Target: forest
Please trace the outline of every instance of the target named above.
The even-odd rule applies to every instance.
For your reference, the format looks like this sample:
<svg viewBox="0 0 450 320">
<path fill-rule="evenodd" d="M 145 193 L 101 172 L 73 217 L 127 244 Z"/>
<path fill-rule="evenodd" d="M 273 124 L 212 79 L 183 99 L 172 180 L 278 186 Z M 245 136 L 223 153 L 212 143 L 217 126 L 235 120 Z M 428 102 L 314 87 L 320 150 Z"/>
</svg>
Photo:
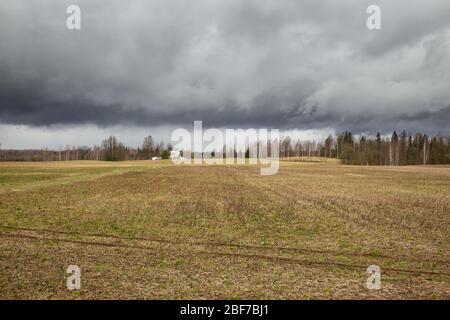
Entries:
<svg viewBox="0 0 450 320">
<path fill-rule="evenodd" d="M 450 139 L 440 134 L 430 136 L 421 133 L 409 134 L 404 131 L 398 134 L 395 130 L 391 136 L 383 136 L 379 133 L 373 136 L 361 135 L 354 135 L 348 130 L 336 136 L 330 135 L 322 141 L 300 140 L 293 141 L 289 136 L 280 139 L 279 150 L 279 157 L 288 159 L 293 158 L 307 159 L 316 158 L 333 158 L 340 159 L 343 164 L 354 165 L 419 165 L 450 164 Z M 2 150 L 0 145 L 0 161 L 55 161 L 88 160 L 118 161 L 133 160 L 147 160 L 153 157 L 169 158 L 170 152 L 173 148 L 171 144 L 165 144 L 161 142 L 157 142 L 150 136 L 145 137 L 140 147 L 135 148 L 126 146 L 114 136 L 110 136 L 99 144 L 92 147 L 86 146 L 69 146 L 55 150 L 44 149 L 36 150 Z M 250 156 L 247 148 L 246 157 Z"/>
</svg>

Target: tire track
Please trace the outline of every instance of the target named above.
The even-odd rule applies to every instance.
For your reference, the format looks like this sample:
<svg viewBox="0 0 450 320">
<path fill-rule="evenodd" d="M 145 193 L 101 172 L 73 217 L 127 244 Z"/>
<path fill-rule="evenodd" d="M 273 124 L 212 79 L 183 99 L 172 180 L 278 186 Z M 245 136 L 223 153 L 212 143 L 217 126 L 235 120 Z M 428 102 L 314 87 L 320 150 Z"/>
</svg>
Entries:
<svg viewBox="0 0 450 320">
<path fill-rule="evenodd" d="M 94 237 L 116 239 L 120 240 L 141 241 L 155 242 L 160 243 L 176 245 L 189 245 L 196 246 L 219 247 L 225 247 L 269 251 L 280 252 L 280 251 L 297 253 L 312 254 L 319 254 L 337 256 L 347 256 L 365 258 L 403 259 L 414 262 L 450 264 L 450 261 L 442 260 L 432 260 L 428 259 L 424 260 L 411 257 L 398 255 L 394 256 L 379 254 L 377 256 L 367 253 L 358 253 L 342 251 L 325 250 L 301 248 L 277 246 L 263 246 L 248 244 L 241 244 L 216 241 L 205 242 L 201 241 L 190 241 L 192 242 L 170 240 L 153 237 L 134 237 L 113 235 L 94 233 L 85 233 L 69 232 L 45 229 L 18 228 L 0 225 L 0 228 L 17 231 L 22 231 L 38 233 L 46 233 L 52 235 L 61 235 L 85 237 Z"/>
<path fill-rule="evenodd" d="M 324 261 L 316 261 L 305 259 L 301 259 L 290 257 L 285 257 L 256 253 L 242 253 L 218 251 L 213 252 L 204 250 L 194 250 L 190 249 L 181 251 L 175 248 L 164 248 L 164 252 L 171 252 L 188 257 L 193 255 L 214 256 L 222 256 L 234 258 L 261 259 L 271 261 L 278 263 L 285 262 L 283 263 L 299 264 L 309 266 L 317 266 L 328 267 L 333 266 L 341 268 L 356 270 L 365 270 L 367 266 L 363 265 L 347 263 Z M 82 245 L 87 245 L 108 247 L 141 250 L 156 252 L 159 248 L 151 247 L 143 245 L 135 244 L 114 243 L 102 241 L 97 241 L 79 240 L 63 238 L 55 238 L 40 236 L 36 236 L 20 234 L 0 233 L 0 237 L 6 238 L 32 240 L 47 241 L 67 243 Z M 434 271 L 408 269 L 388 267 L 382 267 L 383 271 L 410 274 L 421 274 L 433 276 L 450 276 L 450 273 Z"/>
</svg>

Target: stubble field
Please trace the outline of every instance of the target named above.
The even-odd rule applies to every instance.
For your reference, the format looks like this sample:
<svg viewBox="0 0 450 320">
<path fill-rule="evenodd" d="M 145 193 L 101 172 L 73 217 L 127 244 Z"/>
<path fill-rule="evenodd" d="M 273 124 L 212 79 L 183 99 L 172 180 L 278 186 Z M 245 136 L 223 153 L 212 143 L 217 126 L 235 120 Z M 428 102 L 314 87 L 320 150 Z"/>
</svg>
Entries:
<svg viewBox="0 0 450 320">
<path fill-rule="evenodd" d="M 331 299 L 418 298 L 423 299 L 450 298 L 450 166 L 375 167 L 346 166 L 335 163 L 308 163 L 282 161 L 279 173 L 273 176 L 260 176 L 257 166 L 175 166 L 167 161 L 140 161 L 116 163 L 75 161 L 56 163 L 0 163 L 0 298 L 5 299 L 137 299 Z M 77 264 L 81 269 L 81 290 L 69 291 L 66 287 L 66 267 Z M 368 265 L 381 266 L 382 290 L 367 290 Z"/>
</svg>

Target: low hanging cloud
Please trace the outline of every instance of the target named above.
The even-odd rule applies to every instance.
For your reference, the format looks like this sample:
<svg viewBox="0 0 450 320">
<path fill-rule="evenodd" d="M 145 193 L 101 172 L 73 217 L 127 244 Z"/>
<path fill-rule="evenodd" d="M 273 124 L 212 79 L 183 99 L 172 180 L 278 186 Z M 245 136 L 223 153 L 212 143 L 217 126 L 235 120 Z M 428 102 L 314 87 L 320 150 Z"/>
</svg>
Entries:
<svg viewBox="0 0 450 320">
<path fill-rule="evenodd" d="M 389 132 L 395 129 L 450 134 L 450 25 L 448 0 L 376 1 L 346 0 L 341 1 L 255 0 L 204 0 L 98 1 L 43 1 L 7 0 L 0 3 L 0 123 L 6 125 L 25 125 L 31 127 L 73 126 L 128 127 L 184 126 L 201 119 L 207 127 L 264 127 L 286 129 L 310 129 L 333 128 L 337 131 L 351 130 L 357 133 Z M 382 9 L 382 30 L 370 31 L 366 28 L 366 6 L 377 3 Z M 66 30 L 66 8 L 71 4 L 80 5 L 82 12 L 82 30 Z"/>
</svg>

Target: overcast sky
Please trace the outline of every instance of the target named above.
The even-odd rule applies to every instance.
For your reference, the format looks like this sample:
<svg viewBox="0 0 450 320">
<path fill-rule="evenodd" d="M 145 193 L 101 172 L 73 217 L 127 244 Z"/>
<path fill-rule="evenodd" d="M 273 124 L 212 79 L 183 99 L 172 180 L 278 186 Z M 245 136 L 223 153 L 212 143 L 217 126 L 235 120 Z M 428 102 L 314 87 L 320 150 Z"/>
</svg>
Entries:
<svg viewBox="0 0 450 320">
<path fill-rule="evenodd" d="M 322 136 L 330 132 L 350 130 L 356 133 L 387 133 L 393 130 L 422 131 L 432 134 L 440 132 L 450 136 L 450 1 L 446 0 L 209 0 L 69 0 L 1 0 L 0 5 L 0 142 L 4 148 L 52 147 L 98 143 L 112 132 L 129 145 L 138 145 L 148 133 L 167 141 L 172 129 L 180 127 L 190 128 L 194 120 L 203 120 L 203 127 L 236 128 L 277 128 L 283 130 L 295 130 L 301 136 Z M 366 27 L 366 9 L 371 3 L 381 6 L 382 30 L 369 31 Z M 66 9 L 71 3 L 81 6 L 81 30 L 66 30 Z"/>
</svg>

